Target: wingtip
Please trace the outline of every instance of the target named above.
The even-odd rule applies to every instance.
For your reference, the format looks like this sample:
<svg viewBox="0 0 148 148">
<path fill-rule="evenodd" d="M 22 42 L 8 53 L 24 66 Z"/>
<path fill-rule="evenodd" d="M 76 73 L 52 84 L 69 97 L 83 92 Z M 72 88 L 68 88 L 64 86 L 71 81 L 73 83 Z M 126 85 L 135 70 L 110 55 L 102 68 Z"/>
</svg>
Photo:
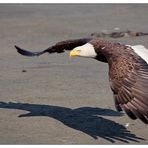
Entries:
<svg viewBox="0 0 148 148">
<path fill-rule="evenodd" d="M 16 48 L 18 48 L 18 46 L 16 45 L 13 46 Z"/>
<path fill-rule="evenodd" d="M 14 45 L 14 46 L 19 54 L 23 55 L 24 56 L 33 56 L 33 53 L 30 52 L 26 50 L 22 49 L 16 45 Z"/>
<path fill-rule="evenodd" d="M 38 56 L 44 53 L 44 51 L 40 52 L 32 52 L 21 48 L 16 45 L 14 45 L 14 46 L 19 54 L 23 55 L 24 56 L 33 57 L 34 56 Z"/>
<path fill-rule="evenodd" d="M 18 50 L 21 49 L 16 45 L 13 46 Z"/>
</svg>

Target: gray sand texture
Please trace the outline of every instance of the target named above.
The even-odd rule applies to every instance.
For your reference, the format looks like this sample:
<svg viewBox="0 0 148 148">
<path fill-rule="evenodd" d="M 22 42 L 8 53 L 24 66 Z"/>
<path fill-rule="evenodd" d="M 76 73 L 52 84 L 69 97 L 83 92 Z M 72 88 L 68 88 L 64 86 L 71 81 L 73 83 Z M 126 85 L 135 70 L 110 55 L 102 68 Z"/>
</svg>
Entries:
<svg viewBox="0 0 148 148">
<path fill-rule="evenodd" d="M 59 41 L 70 39 L 88 37 L 91 33 L 100 31 L 105 29 L 112 30 L 115 28 L 120 28 L 124 30 L 129 29 L 137 31 L 148 31 L 148 4 L 0 4 L 0 70 L 1 68 L 0 77 L 0 144 L 148 144 L 148 127 L 138 120 L 134 121 L 127 117 L 124 113 L 120 113 L 115 110 L 113 98 L 108 81 L 108 65 L 91 59 L 76 58 L 70 59 L 67 52 L 60 54 L 43 55 L 39 57 L 31 58 L 19 55 L 15 50 L 14 45 L 34 51 L 39 51 L 48 47 Z M 142 44 L 148 47 L 148 36 L 144 37 L 109 39 L 126 44 Z M 130 124 L 126 128 L 127 123 Z"/>
</svg>

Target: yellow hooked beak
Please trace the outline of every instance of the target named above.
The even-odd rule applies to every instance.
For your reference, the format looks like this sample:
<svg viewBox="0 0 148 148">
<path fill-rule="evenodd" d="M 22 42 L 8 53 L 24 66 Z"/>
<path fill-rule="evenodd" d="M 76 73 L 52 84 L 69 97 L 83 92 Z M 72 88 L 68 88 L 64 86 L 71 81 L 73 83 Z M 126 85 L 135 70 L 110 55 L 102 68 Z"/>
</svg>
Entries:
<svg viewBox="0 0 148 148">
<path fill-rule="evenodd" d="M 70 57 L 74 57 L 79 55 L 79 52 L 78 51 L 74 49 L 74 51 L 73 49 L 70 53 Z"/>
</svg>

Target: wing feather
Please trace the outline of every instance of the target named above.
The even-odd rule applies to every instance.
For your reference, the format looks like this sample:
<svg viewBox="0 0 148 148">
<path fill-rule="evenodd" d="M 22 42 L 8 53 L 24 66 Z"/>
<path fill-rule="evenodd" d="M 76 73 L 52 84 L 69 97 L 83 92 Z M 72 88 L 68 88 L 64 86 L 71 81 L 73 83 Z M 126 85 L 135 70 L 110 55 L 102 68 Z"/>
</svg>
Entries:
<svg viewBox="0 0 148 148">
<path fill-rule="evenodd" d="M 148 124 L 148 64 L 141 58 L 137 56 L 137 57 L 135 61 L 131 61 L 130 62 L 132 62 L 133 68 L 132 70 L 127 72 L 127 75 L 123 76 L 121 81 L 118 77 L 118 79 L 114 79 L 110 84 L 113 91 L 115 96 L 117 97 L 114 97 L 116 104 L 116 106 L 120 106 L 120 111 L 121 109 L 124 110 L 129 117 L 134 120 L 138 118 L 146 124 Z M 120 66 L 118 63 L 113 65 L 115 70 L 116 66 L 119 70 L 118 66 Z M 111 80 L 112 80 L 111 76 L 110 79 Z M 128 62 L 130 61 L 128 61 L 127 64 L 129 64 Z"/>
<path fill-rule="evenodd" d="M 126 104 L 123 104 L 122 107 L 123 109 L 130 118 L 134 120 L 137 119 L 137 118 Z"/>
</svg>

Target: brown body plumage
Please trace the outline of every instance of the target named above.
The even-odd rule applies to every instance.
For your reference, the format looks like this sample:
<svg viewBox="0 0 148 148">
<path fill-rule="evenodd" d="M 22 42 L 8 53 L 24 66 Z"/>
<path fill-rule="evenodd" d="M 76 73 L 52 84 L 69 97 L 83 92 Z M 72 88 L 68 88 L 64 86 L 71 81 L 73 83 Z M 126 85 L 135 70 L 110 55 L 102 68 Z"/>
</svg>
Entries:
<svg viewBox="0 0 148 148">
<path fill-rule="evenodd" d="M 76 47 L 81 46 L 87 43 L 92 44 L 96 53 L 96 57 L 95 58 L 96 60 L 108 63 L 109 67 L 109 78 L 110 86 L 113 92 L 115 103 L 115 105 L 118 111 L 124 110 L 130 118 L 135 119 L 140 118 L 144 123 L 148 124 L 148 65 L 145 60 L 144 60 L 136 53 L 134 51 L 131 47 L 117 43 L 113 43 L 109 41 L 102 40 L 93 38 L 86 38 L 84 39 L 80 39 L 63 41 L 56 44 L 43 51 L 34 53 L 21 49 L 18 47 L 16 47 L 18 52 L 23 55 L 28 56 L 38 56 L 46 52 L 51 53 L 57 52 L 58 53 L 64 52 L 64 50 L 71 50 Z"/>
</svg>

